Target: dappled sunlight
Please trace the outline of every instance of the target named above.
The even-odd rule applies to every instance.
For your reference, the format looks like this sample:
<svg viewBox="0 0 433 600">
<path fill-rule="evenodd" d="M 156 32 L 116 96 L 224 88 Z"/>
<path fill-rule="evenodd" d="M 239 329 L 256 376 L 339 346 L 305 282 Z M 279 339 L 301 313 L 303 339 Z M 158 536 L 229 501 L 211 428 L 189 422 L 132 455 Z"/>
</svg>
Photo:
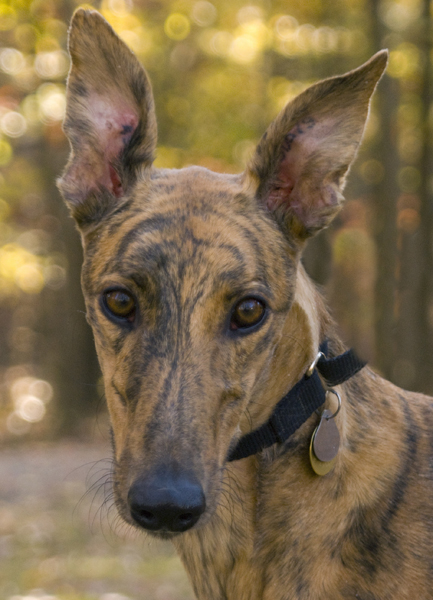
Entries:
<svg viewBox="0 0 433 600">
<path fill-rule="evenodd" d="M 143 60 L 154 86 L 159 124 L 159 144 L 155 166 L 178 168 L 192 163 L 225 172 L 238 172 L 246 167 L 263 132 L 276 113 L 318 78 L 353 67 L 369 56 L 368 19 L 363 0 L 347 0 L 342 10 L 328 9 L 320 2 L 289 6 L 282 4 L 213 2 L 206 0 L 191 0 L 185 3 L 163 3 L 149 11 L 144 3 L 132 0 L 104 0 L 96 4 L 75 2 L 76 7 L 98 8 L 125 42 Z M 4 435 L 24 437 L 46 430 L 63 400 L 55 393 L 50 404 L 31 392 L 22 393 L 18 402 L 6 381 L 9 366 L 27 369 L 26 376 L 44 380 L 51 345 L 59 349 L 51 322 L 64 323 L 60 307 L 67 305 L 69 294 L 69 269 L 77 260 L 64 244 L 65 222 L 57 218 L 58 199 L 52 185 L 66 159 L 68 147 L 60 127 L 65 111 L 65 78 L 70 65 L 66 47 L 68 15 L 60 10 L 61 5 L 45 0 L 25 3 L 0 3 L 0 28 L 6 42 L 0 50 L 0 166 L 6 167 L 0 182 L 0 299 L 6 316 L 2 325 L 6 342 L 3 370 L 0 375 L 4 391 Z M 399 152 L 403 162 L 396 176 L 402 194 L 418 194 L 420 186 L 419 158 L 421 152 L 420 121 L 417 94 L 407 95 L 399 110 Z M 420 51 L 414 42 L 400 39 L 391 47 L 390 76 L 403 84 L 417 79 L 422 61 Z M 381 3 L 380 18 L 394 33 L 417 19 L 420 4 L 409 1 Z M 361 186 L 379 186 L 385 175 L 381 157 L 360 160 L 354 172 Z M 420 218 L 414 207 L 401 209 L 398 224 L 405 231 L 415 231 Z M 367 144 L 374 144 L 380 127 L 374 106 L 366 136 Z M 59 388 L 57 366 L 46 380 L 55 389 Z"/>
<path fill-rule="evenodd" d="M 115 600 L 191 600 L 193 596 L 184 571 L 170 544 L 155 541 L 121 524 L 111 512 L 111 502 L 105 504 L 103 483 L 109 476 L 108 445 L 62 443 L 53 445 L 31 445 L 28 452 L 21 449 L 4 451 L 0 460 L 0 475 L 2 482 L 0 493 L 0 593 L 2 600 Z"/>
<path fill-rule="evenodd" d="M 79 7 L 99 10 L 145 67 L 154 90 L 158 127 L 155 167 L 177 169 L 194 164 L 220 172 L 238 173 L 245 169 L 268 125 L 284 107 L 317 80 L 354 69 L 384 46 L 390 50 L 388 71 L 374 97 L 361 149 L 348 178 L 346 206 L 330 229 L 312 242 L 314 260 L 305 259 L 306 267 L 325 288 L 344 339 L 370 358 L 372 365 L 403 386 L 433 391 L 433 378 L 422 380 L 413 348 L 421 348 L 421 333 L 433 331 L 432 280 L 424 277 L 425 252 L 433 236 L 428 230 L 433 194 L 433 161 L 431 145 L 433 127 L 432 76 L 433 53 L 428 36 L 431 18 L 423 0 L 274 1 L 226 0 L 97 0 L 88 2 L 53 0 L 0 0 L 0 442 L 4 447 L 0 459 L 0 600 L 192 600 L 192 592 L 178 560 L 167 545 L 152 543 L 120 522 L 111 495 L 111 462 L 97 462 L 110 454 L 104 394 L 79 281 L 82 256 L 78 235 L 55 186 L 69 155 L 69 145 L 61 128 L 66 108 L 66 78 L 71 64 L 67 50 L 67 29 L 72 12 Z M 382 320 L 391 324 L 386 337 L 392 368 L 376 350 Z M 51 445 L 53 439 L 76 436 L 87 443 L 63 442 Z M 84 481 L 90 468 L 93 474 L 86 494 Z M 377 300 L 391 289 L 386 307 Z"/>
<path fill-rule="evenodd" d="M 0 248 L 0 295 L 16 295 L 20 290 L 28 294 L 39 294 L 46 285 L 51 285 L 58 289 L 65 280 L 65 271 L 63 267 L 59 265 L 53 264 L 53 257 L 51 256 L 44 258 L 35 254 L 18 244 L 7 244 Z M 38 245 L 39 242 L 37 230 L 35 233 L 29 232 L 26 235 L 26 243 L 31 248 Z M 25 242 L 24 237 L 20 241 Z M 10 290 L 7 294 L 5 290 Z"/>
<path fill-rule="evenodd" d="M 268 123 L 284 106 L 320 77 L 341 72 L 359 64 L 372 53 L 373 24 L 366 0 L 347 0 L 339 7 L 331 7 L 318 0 L 307 4 L 219 3 L 203 0 L 159 4 L 151 9 L 138 0 L 103 0 L 95 4 L 75 2 L 75 6 L 98 8 L 125 42 L 146 65 L 155 91 L 159 128 L 159 145 L 155 164 L 159 167 L 179 168 L 191 164 L 233 173 L 244 169 Z M 15 363 L 30 365 L 32 378 L 44 372 L 53 333 L 45 312 L 48 297 L 61 324 L 58 307 L 65 304 L 69 288 L 68 271 L 76 261 L 64 244 L 65 221 L 57 216 L 59 200 L 52 185 L 66 159 L 68 147 L 60 126 L 65 114 L 65 80 L 70 62 L 66 47 L 68 17 L 60 3 L 42 0 L 36 2 L 0 3 L 0 30 L 5 41 L 0 51 L 0 166 L 4 167 L 0 180 L 0 300 L 7 316 L 1 325 L 5 334 L 4 369 Z M 396 105 L 395 145 L 400 164 L 396 166 L 395 181 L 401 198 L 420 198 L 423 183 L 420 165 L 424 150 L 424 106 L 420 96 L 420 83 L 428 57 L 413 35 L 404 36 L 418 26 L 422 8 L 420 0 L 382 0 L 378 5 L 377 23 L 384 28 L 384 41 L 390 48 L 389 78 L 396 82 L 402 98 Z M 369 148 L 375 148 L 381 135 L 381 120 L 374 102 L 360 158 L 352 174 L 360 197 L 367 198 L 385 182 L 386 173 L 383 155 L 368 156 Z M 60 397 L 51 404 L 40 404 L 29 395 L 22 408 L 3 413 L 11 426 L 2 428 L 9 435 L 35 432 L 42 422 L 48 423 Z M 404 236 L 419 232 L 421 220 L 420 206 L 398 200 L 396 226 Z M 32 320 L 17 318 L 19 307 L 34 304 Z M 18 413 L 30 417 L 19 421 Z"/>
</svg>

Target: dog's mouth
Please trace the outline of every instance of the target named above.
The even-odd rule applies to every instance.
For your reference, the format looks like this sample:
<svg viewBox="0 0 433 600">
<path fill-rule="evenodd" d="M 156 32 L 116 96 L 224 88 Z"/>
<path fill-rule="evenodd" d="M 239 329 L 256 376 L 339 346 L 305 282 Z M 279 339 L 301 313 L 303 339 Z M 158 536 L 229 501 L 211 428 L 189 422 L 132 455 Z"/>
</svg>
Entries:
<svg viewBox="0 0 433 600">
<path fill-rule="evenodd" d="M 150 531 L 139 526 L 136 526 L 140 529 L 139 530 L 146 533 L 152 537 L 163 541 L 171 541 L 177 537 L 181 536 L 182 534 L 183 533 L 175 532 L 171 532 L 167 530 L 154 531 Z"/>
</svg>

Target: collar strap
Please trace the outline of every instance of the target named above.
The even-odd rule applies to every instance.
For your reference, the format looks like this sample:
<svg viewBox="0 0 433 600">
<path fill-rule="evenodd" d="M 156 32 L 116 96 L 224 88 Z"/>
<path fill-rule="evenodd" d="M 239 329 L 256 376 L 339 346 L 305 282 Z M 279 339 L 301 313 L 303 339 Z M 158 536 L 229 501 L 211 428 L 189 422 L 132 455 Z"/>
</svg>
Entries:
<svg viewBox="0 0 433 600">
<path fill-rule="evenodd" d="M 325 379 L 327 385 L 331 387 L 345 382 L 363 368 L 366 363 L 359 360 L 352 349 L 334 358 L 326 358 L 328 344 L 326 340 L 320 347 L 321 354 L 311 375 L 305 374 L 302 378 L 278 403 L 268 421 L 262 426 L 241 438 L 229 456 L 228 461 L 238 460 L 257 453 L 277 443 L 283 444 L 326 400 L 326 390 L 323 385 L 318 373 Z"/>
</svg>

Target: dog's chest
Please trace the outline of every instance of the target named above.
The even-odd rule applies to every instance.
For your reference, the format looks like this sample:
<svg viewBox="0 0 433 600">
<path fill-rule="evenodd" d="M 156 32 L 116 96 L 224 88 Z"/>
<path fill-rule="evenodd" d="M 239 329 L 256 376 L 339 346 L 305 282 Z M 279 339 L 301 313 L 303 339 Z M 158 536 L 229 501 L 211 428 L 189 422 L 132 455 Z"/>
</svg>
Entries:
<svg viewBox="0 0 433 600">
<path fill-rule="evenodd" d="M 422 504 L 422 498 L 428 497 L 432 482 L 428 476 L 422 477 L 423 488 L 409 479 L 398 509 L 392 515 L 392 520 L 385 522 L 389 514 L 392 492 L 400 481 L 405 462 L 400 460 L 395 475 L 389 479 L 388 488 L 379 499 L 372 488 L 370 501 L 362 508 L 349 493 L 350 485 L 336 482 L 336 478 L 317 478 L 308 467 L 308 455 L 299 448 L 286 460 L 260 472 L 254 492 L 232 494 L 230 501 L 222 502 L 212 522 L 197 535 L 191 535 L 188 542 L 178 548 L 199 600 L 331 600 L 388 600 L 408 600 L 415 596 L 424 600 L 433 600 L 433 591 L 428 584 L 429 572 L 433 565 L 427 549 L 431 546 L 431 537 L 426 528 L 419 532 Z M 414 461 L 411 468 L 419 474 L 428 472 L 428 457 L 420 447 L 420 462 Z M 422 540 L 422 547 L 415 549 L 416 540 Z"/>
<path fill-rule="evenodd" d="M 303 498 L 299 497 L 299 473 L 288 476 L 290 471 L 284 466 L 261 473 L 258 484 L 248 486 L 248 493 L 236 487 L 236 492 L 222 501 L 212 521 L 203 529 L 184 537 L 175 544 L 192 582 L 198 600 L 297 600 L 308 598 L 322 599 L 321 592 L 324 582 L 336 579 L 336 571 L 330 567 L 329 548 L 323 553 L 325 541 L 329 539 L 329 527 L 319 528 L 323 515 L 319 498 L 314 502 L 308 494 Z M 304 471 L 304 464 L 298 468 Z"/>
</svg>

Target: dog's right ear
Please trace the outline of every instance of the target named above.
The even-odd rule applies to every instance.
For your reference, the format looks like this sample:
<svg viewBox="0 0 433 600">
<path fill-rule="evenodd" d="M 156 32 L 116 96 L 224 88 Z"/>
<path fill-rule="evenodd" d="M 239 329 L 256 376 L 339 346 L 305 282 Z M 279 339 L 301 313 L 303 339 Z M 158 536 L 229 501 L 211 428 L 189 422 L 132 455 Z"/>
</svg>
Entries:
<svg viewBox="0 0 433 600">
<path fill-rule="evenodd" d="M 71 153 L 64 174 L 57 183 L 79 226 L 84 227 L 96 222 L 115 205 L 121 203 L 122 199 L 134 184 L 139 173 L 152 165 L 157 131 L 153 97 L 150 83 L 144 70 L 134 55 L 120 39 L 102 16 L 95 11 L 78 9 L 72 19 L 69 36 L 69 50 L 72 62 L 67 84 L 67 104 L 64 130 L 70 141 Z"/>
</svg>

